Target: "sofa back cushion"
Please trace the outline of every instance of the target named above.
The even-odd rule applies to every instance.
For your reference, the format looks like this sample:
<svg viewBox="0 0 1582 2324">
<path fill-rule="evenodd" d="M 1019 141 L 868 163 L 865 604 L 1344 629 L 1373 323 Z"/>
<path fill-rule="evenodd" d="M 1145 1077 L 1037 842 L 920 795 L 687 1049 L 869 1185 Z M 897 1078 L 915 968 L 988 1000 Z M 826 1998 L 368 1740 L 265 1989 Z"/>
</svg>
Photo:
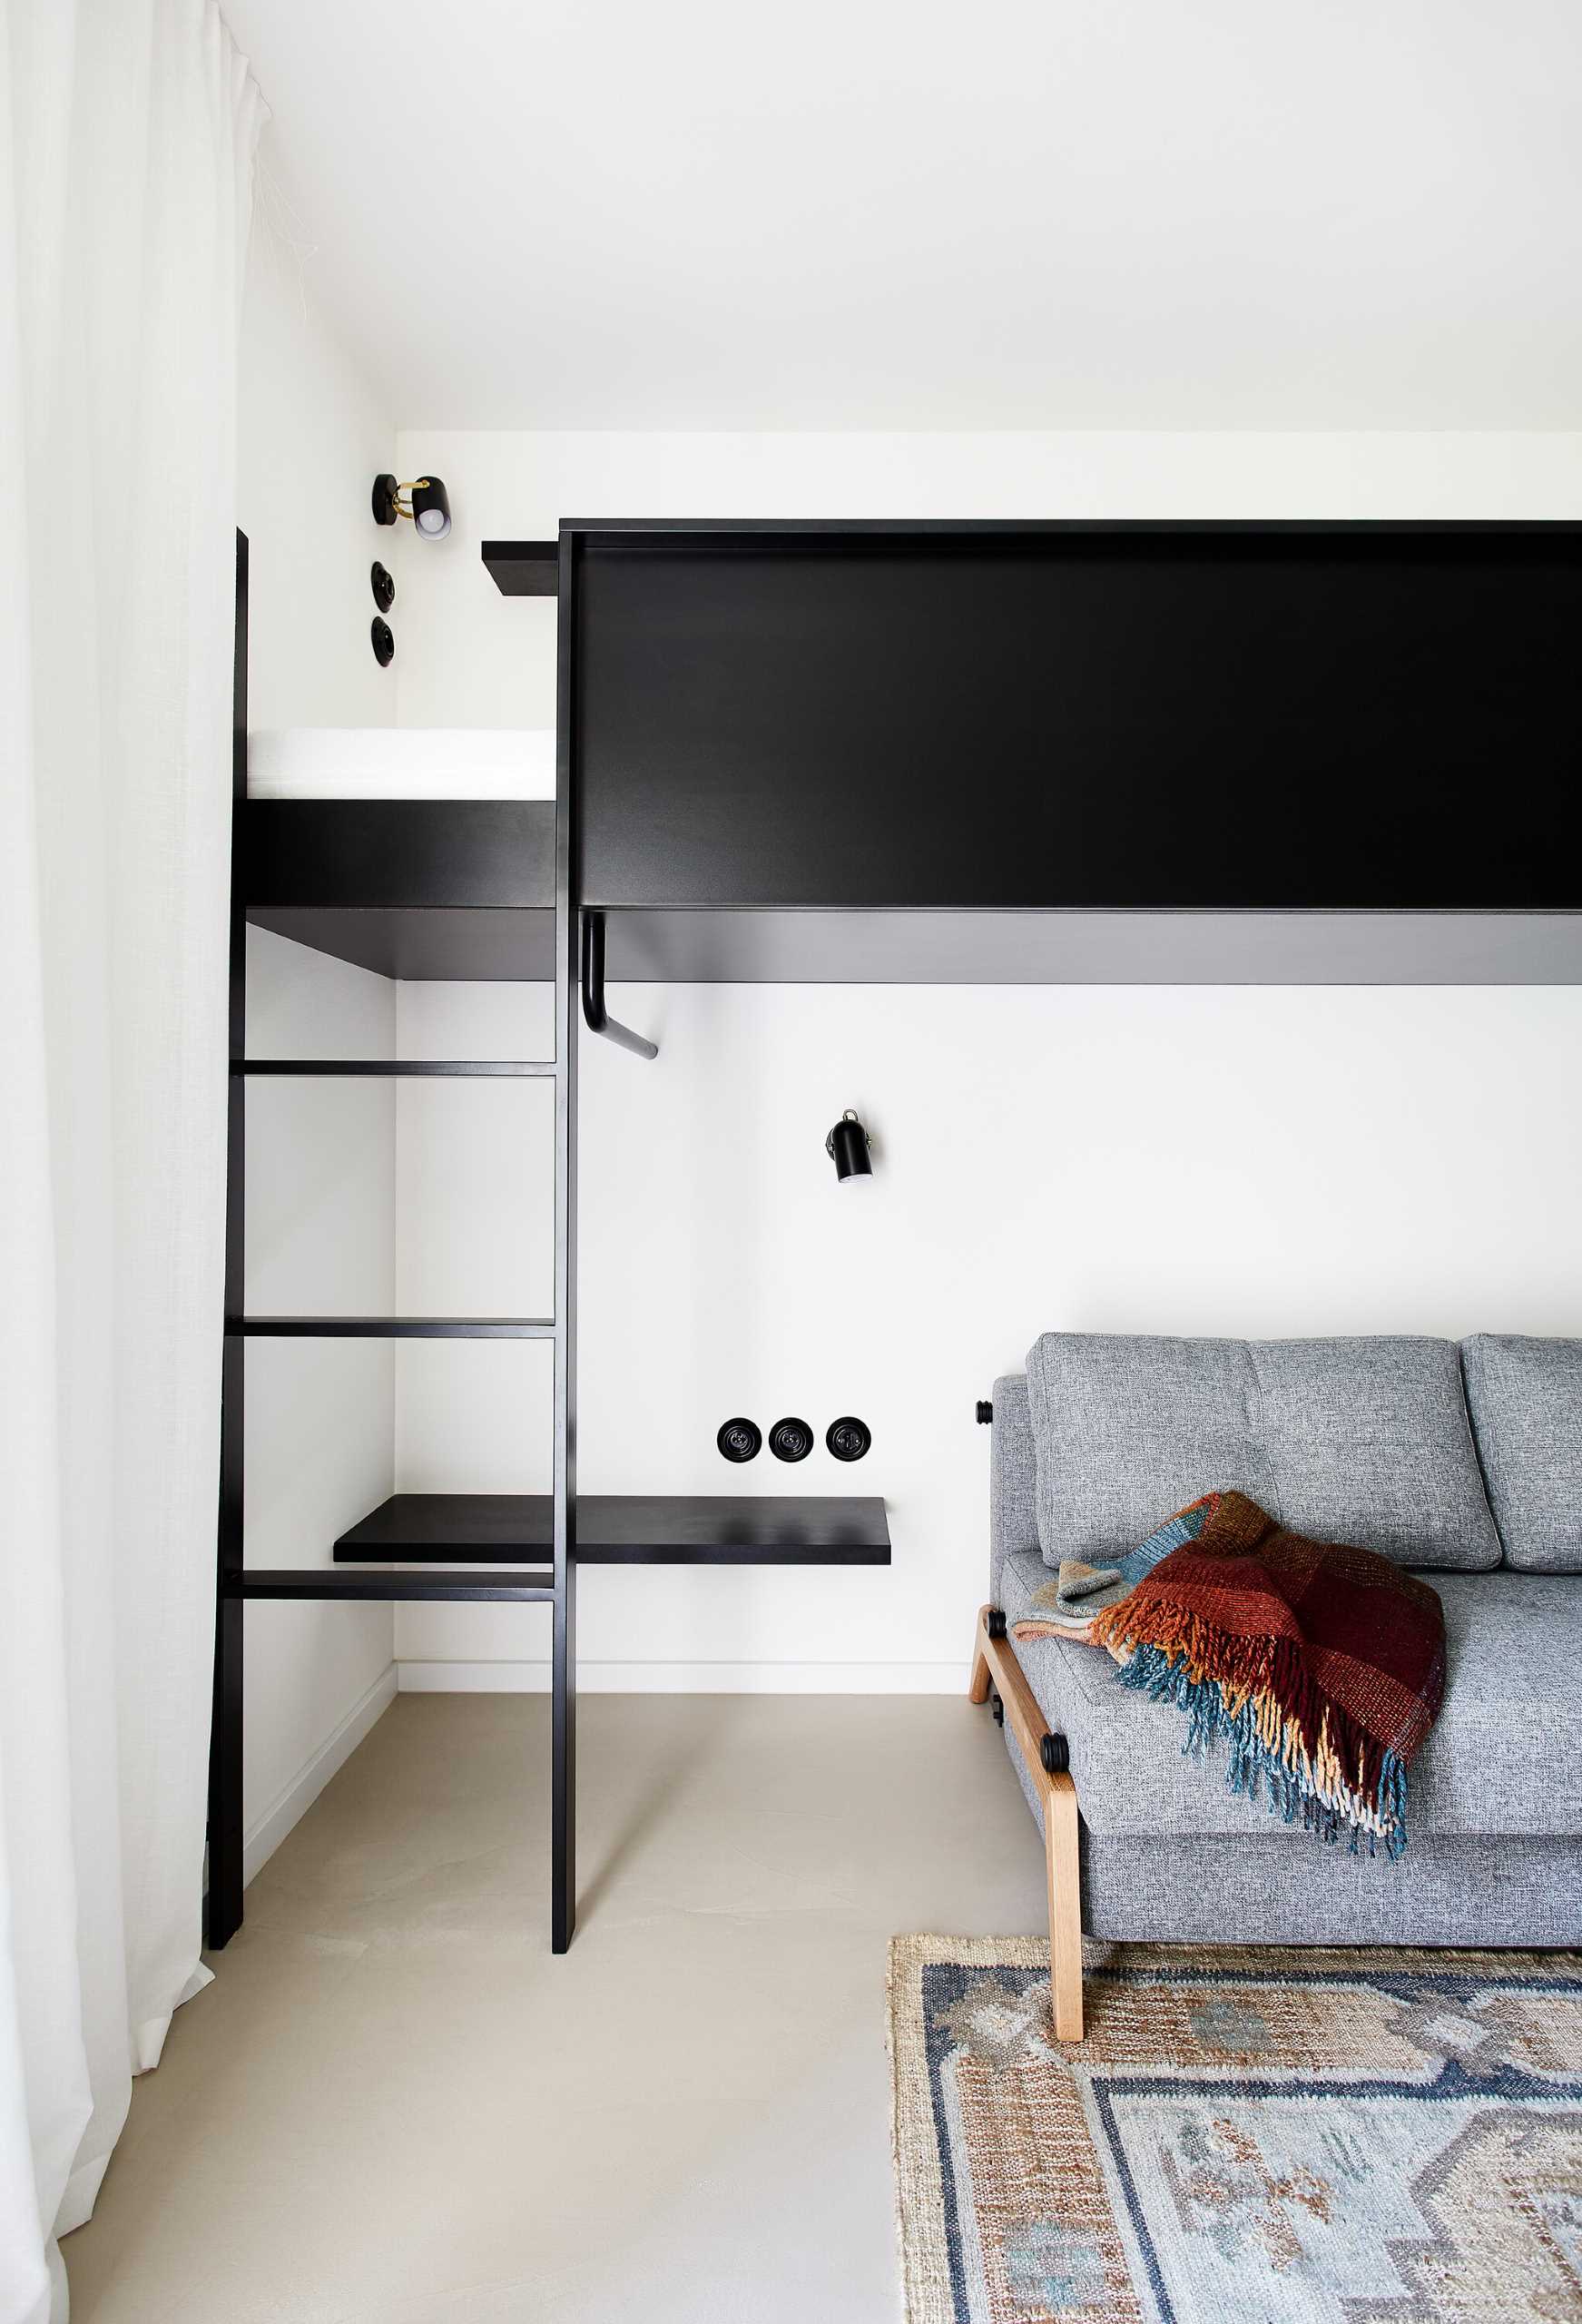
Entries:
<svg viewBox="0 0 1582 2324">
<path fill-rule="evenodd" d="M 1529 1571 L 1582 1572 L 1582 1341 L 1503 1335 L 1478 1335 L 1463 1343 L 1462 1354 L 1469 1413 L 1508 1566 Z"/>
<path fill-rule="evenodd" d="M 1322 1540 L 1351 1541 L 1411 1567 L 1487 1571 L 1499 1564 L 1500 1547 L 1469 1426 L 1458 1348 L 1449 1341 L 1379 1337 L 1257 1342 L 1053 1333 L 1037 1342 L 1028 1358 L 1029 1402 L 1037 1463 L 1038 1540 L 1046 1564 L 1074 1556 L 1102 1563 L 1137 1545 L 1168 1516 L 1209 1490 L 1238 1488 L 1288 1527 Z"/>
</svg>

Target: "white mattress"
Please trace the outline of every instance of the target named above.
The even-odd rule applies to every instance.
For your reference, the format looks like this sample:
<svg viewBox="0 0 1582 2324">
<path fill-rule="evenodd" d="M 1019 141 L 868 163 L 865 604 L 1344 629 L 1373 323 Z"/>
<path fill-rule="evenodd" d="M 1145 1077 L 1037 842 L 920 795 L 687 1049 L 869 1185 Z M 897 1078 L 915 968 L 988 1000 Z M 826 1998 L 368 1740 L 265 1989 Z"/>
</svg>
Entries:
<svg viewBox="0 0 1582 2324">
<path fill-rule="evenodd" d="M 386 727 L 374 729 L 301 728 L 255 731 L 249 738 L 248 795 L 272 800 L 553 798 L 555 791 L 554 732 L 549 729 L 429 729 Z"/>
</svg>

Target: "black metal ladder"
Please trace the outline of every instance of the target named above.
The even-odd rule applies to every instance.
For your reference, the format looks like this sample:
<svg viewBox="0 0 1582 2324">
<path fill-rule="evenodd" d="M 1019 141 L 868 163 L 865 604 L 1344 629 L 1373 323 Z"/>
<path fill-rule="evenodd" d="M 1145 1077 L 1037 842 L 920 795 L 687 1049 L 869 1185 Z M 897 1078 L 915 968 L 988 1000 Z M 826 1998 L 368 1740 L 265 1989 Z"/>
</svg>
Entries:
<svg viewBox="0 0 1582 2324">
<path fill-rule="evenodd" d="M 577 837 L 568 734 L 570 623 L 561 578 L 558 680 L 562 707 L 555 814 L 554 1059 L 519 1061 L 251 1060 L 246 1056 L 246 892 L 238 832 L 247 792 L 248 543 L 238 534 L 232 753 L 233 832 L 230 945 L 228 1166 L 215 1659 L 209 1798 L 208 1946 L 221 1949 L 242 1923 L 242 1754 L 243 1609 L 248 1600 L 457 1600 L 550 1603 L 552 1610 L 552 1948 L 567 1949 L 575 1924 L 576 1137 L 579 1012 L 593 1030 L 646 1058 L 655 1046 L 609 1018 L 604 1003 L 604 917 L 579 910 Z M 552 1078 L 555 1089 L 554 1307 L 549 1318 L 259 1316 L 245 1314 L 245 1089 L 254 1075 L 501 1075 Z M 243 1440 L 246 1341 L 252 1336 L 538 1339 L 553 1343 L 553 1513 L 549 1571 L 384 1572 L 338 1568 L 249 1570 L 243 1555 Z"/>
</svg>

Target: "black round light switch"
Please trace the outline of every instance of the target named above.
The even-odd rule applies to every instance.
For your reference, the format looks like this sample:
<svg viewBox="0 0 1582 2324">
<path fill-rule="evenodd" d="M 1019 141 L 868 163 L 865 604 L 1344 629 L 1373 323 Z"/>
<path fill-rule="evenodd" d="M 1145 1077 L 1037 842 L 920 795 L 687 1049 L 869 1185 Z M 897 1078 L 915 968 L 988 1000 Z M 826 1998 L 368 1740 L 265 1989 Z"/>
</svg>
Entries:
<svg viewBox="0 0 1582 2324">
<path fill-rule="evenodd" d="M 807 1457 L 813 1446 L 813 1433 L 807 1423 L 798 1418 L 785 1417 L 777 1422 L 771 1430 L 769 1441 L 771 1452 L 776 1458 L 785 1462 L 799 1462 Z"/>
<path fill-rule="evenodd" d="M 396 586 L 392 575 L 381 562 L 376 560 L 370 567 L 370 584 L 375 603 L 380 615 L 388 614 L 395 599 Z"/>
<path fill-rule="evenodd" d="M 722 1455 L 729 1462 L 742 1463 L 751 1461 L 760 1451 L 762 1440 L 761 1431 L 750 1418 L 737 1417 L 729 1420 L 722 1425 L 717 1434 L 717 1446 Z"/>
<path fill-rule="evenodd" d="M 871 1447 L 871 1433 L 866 1423 L 858 1417 L 848 1415 L 831 1422 L 826 1435 L 827 1449 L 837 1460 L 847 1462 L 860 1460 Z"/>
<path fill-rule="evenodd" d="M 381 667 L 388 666 L 394 657 L 395 643 L 390 625 L 380 616 L 376 615 L 370 625 L 370 639 L 375 658 Z"/>
</svg>

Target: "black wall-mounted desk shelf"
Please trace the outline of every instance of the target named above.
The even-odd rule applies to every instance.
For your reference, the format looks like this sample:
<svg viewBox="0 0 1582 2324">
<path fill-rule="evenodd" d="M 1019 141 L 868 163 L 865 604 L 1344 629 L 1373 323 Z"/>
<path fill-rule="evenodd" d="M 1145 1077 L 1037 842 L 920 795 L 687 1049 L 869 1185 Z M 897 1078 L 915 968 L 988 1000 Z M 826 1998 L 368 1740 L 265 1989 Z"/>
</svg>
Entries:
<svg viewBox="0 0 1582 2324">
<path fill-rule="evenodd" d="M 647 1563 L 825 1565 L 889 1565 L 891 1552 L 885 1502 L 879 1496 L 658 1496 L 579 1494 L 576 1506 L 577 1563 Z M 552 1533 L 549 1495 L 396 1493 L 335 1542 L 336 1561 L 520 1562 L 548 1548 Z"/>
</svg>

